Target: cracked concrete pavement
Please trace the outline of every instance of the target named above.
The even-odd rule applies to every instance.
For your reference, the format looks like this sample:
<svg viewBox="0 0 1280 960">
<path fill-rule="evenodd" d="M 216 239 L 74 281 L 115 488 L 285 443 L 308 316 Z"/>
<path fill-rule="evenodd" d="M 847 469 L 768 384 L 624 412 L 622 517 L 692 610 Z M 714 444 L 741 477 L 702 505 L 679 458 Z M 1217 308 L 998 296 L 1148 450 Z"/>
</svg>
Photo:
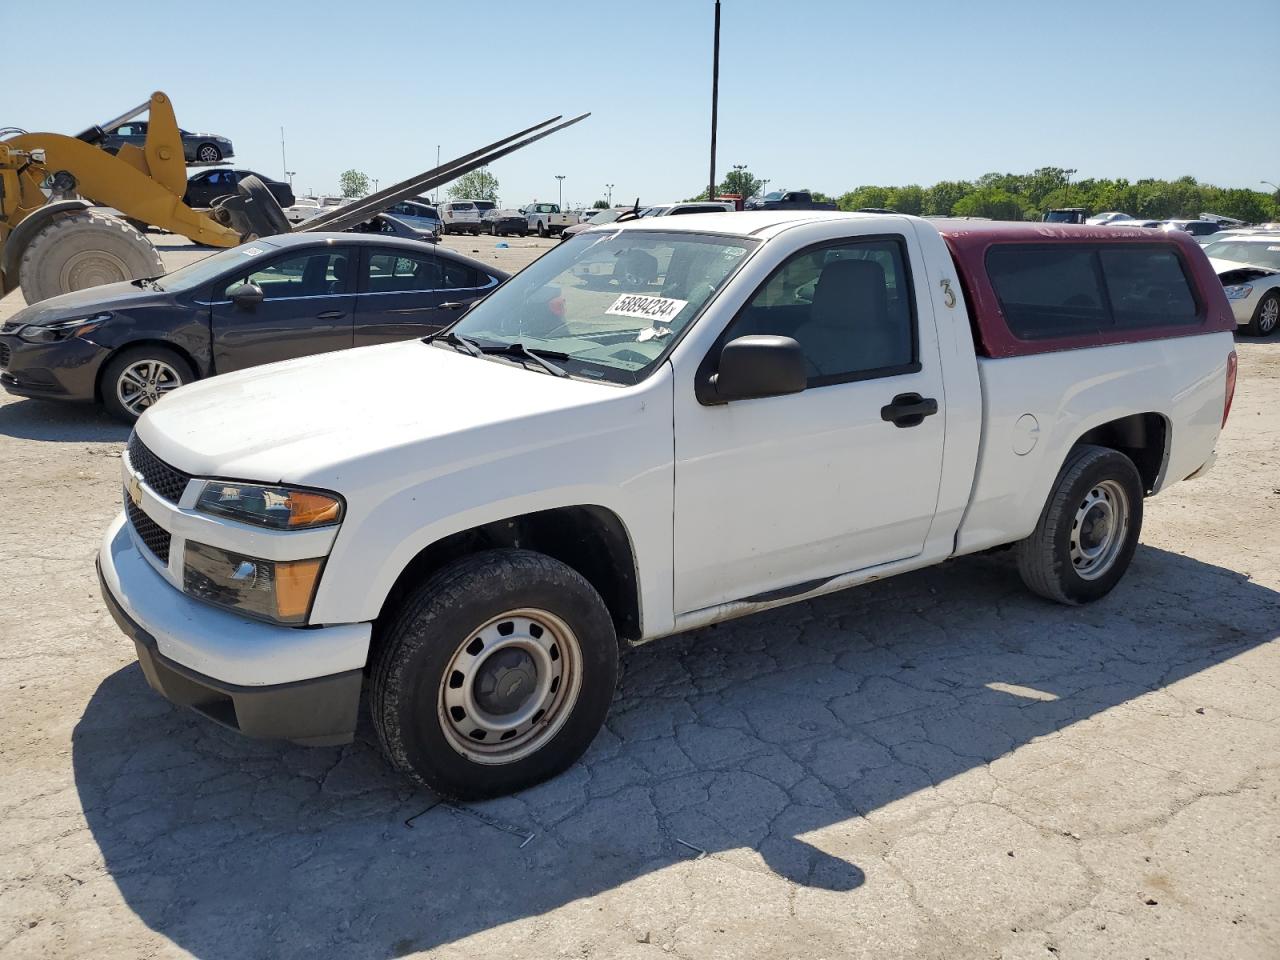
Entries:
<svg viewBox="0 0 1280 960">
<path fill-rule="evenodd" d="M 1213 473 L 1149 501 L 1143 541 L 1127 579 L 1106 601 L 1077 610 L 1046 604 L 1023 591 L 1007 554 L 976 557 L 632 650 L 607 727 L 582 762 L 558 779 L 508 799 L 455 808 L 410 789 L 384 767 L 366 721 L 353 745 L 319 750 L 245 740 L 153 695 L 98 596 L 92 556 L 120 501 L 118 455 L 127 431 L 93 411 L 6 398 L 0 402 L 0 577 L 6 596 L 0 611 L 0 958 L 492 957 L 709 958 L 1268 958 L 1280 954 L 1280 340 L 1241 340 L 1240 388 Z M 449 238 L 450 245 L 518 267 L 542 245 Z M 193 255 L 176 242 L 166 258 Z"/>
</svg>

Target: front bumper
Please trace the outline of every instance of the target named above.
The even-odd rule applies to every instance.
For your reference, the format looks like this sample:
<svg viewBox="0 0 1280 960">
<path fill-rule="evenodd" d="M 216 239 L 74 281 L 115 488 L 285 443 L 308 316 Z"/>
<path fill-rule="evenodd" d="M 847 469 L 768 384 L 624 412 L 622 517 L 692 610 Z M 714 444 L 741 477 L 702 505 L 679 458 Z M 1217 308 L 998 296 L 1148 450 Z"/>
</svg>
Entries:
<svg viewBox="0 0 1280 960">
<path fill-rule="evenodd" d="M 371 625 L 353 624 L 306 629 L 277 626 L 250 620 L 194 600 L 173 587 L 141 554 L 122 514 L 109 528 L 97 561 L 104 600 L 121 630 L 134 641 L 148 685 L 172 702 L 189 707 L 249 737 L 289 740 L 314 746 L 350 742 L 354 733 Z"/>
<path fill-rule="evenodd" d="M 96 399 L 97 374 L 110 351 L 83 338 L 74 338 L 49 344 L 31 344 L 10 333 L 0 337 L 0 359 L 4 360 L 0 373 L 0 385 L 11 394 L 27 397 L 88 401 Z"/>
<path fill-rule="evenodd" d="M 1250 323 L 1259 298 L 1258 298 L 1256 289 L 1247 297 L 1228 300 L 1237 325 L 1242 326 Z"/>
</svg>

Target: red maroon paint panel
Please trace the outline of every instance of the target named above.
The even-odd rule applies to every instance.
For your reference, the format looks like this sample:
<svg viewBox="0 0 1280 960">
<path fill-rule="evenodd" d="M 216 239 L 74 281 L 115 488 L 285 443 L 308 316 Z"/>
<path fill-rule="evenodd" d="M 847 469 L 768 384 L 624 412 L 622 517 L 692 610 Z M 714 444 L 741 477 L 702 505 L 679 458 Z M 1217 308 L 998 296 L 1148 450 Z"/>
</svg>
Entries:
<svg viewBox="0 0 1280 960">
<path fill-rule="evenodd" d="M 1140 228 L 1063 224 L 941 220 L 934 223 L 947 244 L 958 269 L 970 310 L 976 348 L 981 355 L 996 358 L 1010 357 L 1063 350 L 1235 330 L 1236 324 L 1221 284 L 1200 247 L 1188 233 Z M 1017 338 L 1010 329 L 986 270 L 986 254 L 993 245 L 1047 244 L 1135 244 L 1173 247 L 1180 256 L 1202 309 L 1201 323 L 1135 329 L 1120 329 L 1076 336 L 1029 340 Z"/>
</svg>

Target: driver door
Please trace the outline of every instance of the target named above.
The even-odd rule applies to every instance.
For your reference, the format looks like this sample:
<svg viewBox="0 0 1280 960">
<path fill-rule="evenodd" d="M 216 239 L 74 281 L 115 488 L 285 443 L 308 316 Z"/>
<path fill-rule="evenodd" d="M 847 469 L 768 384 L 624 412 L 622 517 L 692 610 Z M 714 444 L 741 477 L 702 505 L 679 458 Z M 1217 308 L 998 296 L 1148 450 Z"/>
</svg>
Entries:
<svg viewBox="0 0 1280 960">
<path fill-rule="evenodd" d="M 360 252 L 353 248 L 324 246 L 290 254 L 250 267 L 245 273 L 224 282 L 211 307 L 214 366 L 218 374 L 262 364 L 348 348 L 353 346 L 355 299 L 351 278 Z M 241 283 L 256 284 L 263 292 L 262 302 L 251 308 L 240 307 L 230 299 L 230 292 Z"/>
</svg>

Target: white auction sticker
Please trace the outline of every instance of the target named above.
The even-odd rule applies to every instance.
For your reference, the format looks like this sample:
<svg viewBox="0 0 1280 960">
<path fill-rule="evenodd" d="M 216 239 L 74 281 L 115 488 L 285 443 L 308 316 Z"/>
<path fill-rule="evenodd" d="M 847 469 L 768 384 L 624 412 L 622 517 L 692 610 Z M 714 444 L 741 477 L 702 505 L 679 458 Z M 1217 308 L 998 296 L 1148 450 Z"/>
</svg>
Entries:
<svg viewBox="0 0 1280 960">
<path fill-rule="evenodd" d="M 611 307 L 606 310 L 606 314 L 639 318 L 657 321 L 671 321 L 687 305 L 688 301 L 656 296 L 633 294 L 625 294 L 618 297 Z"/>
</svg>

